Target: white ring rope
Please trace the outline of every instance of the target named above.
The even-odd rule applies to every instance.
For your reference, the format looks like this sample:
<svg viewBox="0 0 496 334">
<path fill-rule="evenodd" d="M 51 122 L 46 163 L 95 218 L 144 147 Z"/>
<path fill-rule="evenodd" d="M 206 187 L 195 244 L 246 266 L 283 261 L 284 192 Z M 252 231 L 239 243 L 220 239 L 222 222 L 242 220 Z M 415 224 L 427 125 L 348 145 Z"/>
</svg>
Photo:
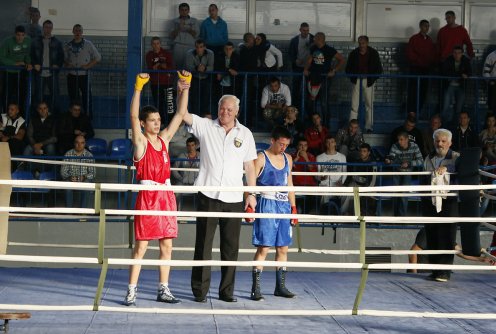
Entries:
<svg viewBox="0 0 496 334">
<path fill-rule="evenodd" d="M 353 316 L 353 310 L 304 310 L 300 309 L 282 310 L 260 310 L 238 309 L 191 309 L 169 308 L 138 308 L 103 306 L 103 305 L 98 307 L 98 311 L 111 312 L 134 313 L 161 314 L 178 314 L 199 315 L 264 316 L 321 316 L 325 317 L 334 316 Z M 356 314 L 362 316 L 387 317 L 433 318 L 440 319 L 460 319 L 483 320 L 496 320 L 496 313 L 447 313 L 425 312 L 389 311 L 365 309 L 359 309 Z M 21 311 L 93 311 L 93 305 L 52 306 L 38 305 L 28 304 L 30 305 L 0 304 L 0 309 L 7 310 L 17 309 Z"/>
<path fill-rule="evenodd" d="M 394 255 L 400 256 L 412 254 L 422 255 L 445 254 L 458 254 L 462 252 L 454 250 L 442 250 L 366 250 L 364 254 L 371 255 Z M 80 244 L 62 244 L 40 243 L 7 242 L 9 246 L 30 247 L 64 248 L 98 249 L 98 245 Z M 286 251 L 290 253 L 321 254 L 330 255 L 360 255 L 360 250 L 335 250 L 313 249 L 305 249 L 291 248 Z M 105 245 L 105 249 L 128 249 L 130 244 L 116 244 L 114 245 Z M 174 252 L 194 252 L 194 247 L 174 247 Z M 251 249 L 239 249 L 238 253 L 254 254 L 257 250 L 253 248 Z M 159 250 L 159 246 L 148 246 L 147 249 L 152 250 Z M 220 253 L 220 248 L 213 248 L 212 253 Z M 275 249 L 270 249 L 268 253 L 275 253 Z"/>
<path fill-rule="evenodd" d="M 138 259 L 108 258 L 107 260 L 109 265 L 127 265 L 162 266 L 185 267 L 214 266 L 223 266 L 250 267 L 257 266 L 272 267 L 311 268 L 338 269 L 362 269 L 365 265 L 370 269 L 406 269 L 445 270 L 476 271 L 496 271 L 496 266 L 486 265 L 451 265 L 429 264 L 391 263 L 364 264 L 355 262 L 342 263 L 336 262 L 306 262 L 284 261 L 232 261 L 210 260 L 170 260 Z M 21 255 L 0 255 L 0 261 L 58 263 L 70 263 L 99 264 L 98 258 L 78 257 L 29 256 Z"/>
<path fill-rule="evenodd" d="M 305 219 L 311 222 L 350 223 L 358 223 L 359 216 L 344 216 L 322 215 L 296 214 L 249 213 L 227 212 L 208 212 L 186 211 L 167 211 L 145 210 L 130 210 L 104 209 L 106 215 L 128 216 L 141 215 L 175 216 L 186 217 L 205 217 L 242 218 L 270 218 Z M 431 217 L 407 216 L 403 217 L 383 216 L 362 216 L 367 223 L 413 224 L 426 223 L 479 223 L 483 222 L 492 223 L 496 223 L 496 217 Z M 37 213 L 35 212 L 46 213 L 52 211 L 59 213 L 67 213 L 72 214 L 76 213 L 91 214 L 97 214 L 95 209 L 75 208 L 55 208 L 57 207 L 43 208 L 11 207 L 0 207 L 0 212 L 20 212 Z"/>
<path fill-rule="evenodd" d="M 20 187 L 38 187 L 43 188 L 93 190 L 96 189 L 96 185 L 99 184 L 102 191 L 131 191 L 149 190 L 158 191 L 162 190 L 166 191 L 185 192 L 236 192 L 260 192 L 258 191 L 271 192 L 275 191 L 284 192 L 295 192 L 320 193 L 324 192 L 343 193 L 348 193 L 353 192 L 354 187 L 331 187 L 309 186 L 296 186 L 292 187 L 282 186 L 240 186 L 236 187 L 210 186 L 180 186 L 152 185 L 108 183 L 95 183 L 77 182 L 55 181 L 27 180 L 7 180 L 1 179 L 0 185 L 8 185 Z M 360 187 L 360 193 L 381 192 L 389 192 L 434 191 L 478 190 L 496 189 L 496 185 L 489 184 L 487 185 L 445 185 L 386 186 Z"/>
</svg>

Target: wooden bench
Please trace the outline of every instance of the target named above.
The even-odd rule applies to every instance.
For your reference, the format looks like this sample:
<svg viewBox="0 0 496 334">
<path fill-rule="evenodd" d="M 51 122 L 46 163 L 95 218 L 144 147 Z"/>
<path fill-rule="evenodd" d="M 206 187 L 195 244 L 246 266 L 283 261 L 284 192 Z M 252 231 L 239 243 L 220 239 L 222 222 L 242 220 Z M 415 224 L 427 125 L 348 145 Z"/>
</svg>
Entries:
<svg viewBox="0 0 496 334">
<path fill-rule="evenodd" d="M 11 312 L 13 313 L 0 313 L 0 320 L 4 320 L 4 324 L 0 326 L 0 331 L 7 332 L 8 332 L 8 328 L 9 320 L 23 320 L 31 318 L 31 314 L 29 313 Z"/>
</svg>

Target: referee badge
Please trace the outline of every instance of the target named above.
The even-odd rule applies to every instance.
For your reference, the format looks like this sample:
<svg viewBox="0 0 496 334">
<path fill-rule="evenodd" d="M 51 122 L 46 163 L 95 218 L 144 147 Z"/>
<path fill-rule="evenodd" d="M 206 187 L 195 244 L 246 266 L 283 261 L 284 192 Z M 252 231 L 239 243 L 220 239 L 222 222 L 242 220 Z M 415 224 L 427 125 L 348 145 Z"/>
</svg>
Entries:
<svg viewBox="0 0 496 334">
<path fill-rule="evenodd" d="M 236 148 L 237 146 L 237 148 L 241 147 L 243 141 L 242 140 L 242 139 L 236 137 L 234 140 L 234 144 Z"/>
</svg>

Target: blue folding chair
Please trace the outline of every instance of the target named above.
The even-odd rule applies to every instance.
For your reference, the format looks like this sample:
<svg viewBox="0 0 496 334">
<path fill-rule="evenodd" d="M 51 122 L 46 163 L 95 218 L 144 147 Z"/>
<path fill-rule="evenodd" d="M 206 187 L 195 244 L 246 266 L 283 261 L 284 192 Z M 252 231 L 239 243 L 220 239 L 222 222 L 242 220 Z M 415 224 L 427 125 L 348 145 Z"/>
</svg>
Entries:
<svg viewBox="0 0 496 334">
<path fill-rule="evenodd" d="M 13 180 L 35 180 L 31 171 L 17 170 L 11 174 L 12 181 Z M 30 188 L 24 188 L 14 187 L 11 192 L 30 192 L 34 189 Z"/>
<path fill-rule="evenodd" d="M 256 142 L 256 151 L 259 152 L 260 152 L 269 148 L 270 146 L 270 144 L 262 142 Z"/>
<path fill-rule="evenodd" d="M 89 151 L 95 156 L 101 156 L 106 155 L 107 151 L 107 143 L 105 139 L 99 138 L 91 138 L 86 141 L 86 145 Z"/>
<path fill-rule="evenodd" d="M 110 146 L 110 156 L 115 158 L 124 159 L 129 159 L 131 156 L 132 149 L 131 142 L 129 139 L 115 139 L 111 141 Z"/>
</svg>

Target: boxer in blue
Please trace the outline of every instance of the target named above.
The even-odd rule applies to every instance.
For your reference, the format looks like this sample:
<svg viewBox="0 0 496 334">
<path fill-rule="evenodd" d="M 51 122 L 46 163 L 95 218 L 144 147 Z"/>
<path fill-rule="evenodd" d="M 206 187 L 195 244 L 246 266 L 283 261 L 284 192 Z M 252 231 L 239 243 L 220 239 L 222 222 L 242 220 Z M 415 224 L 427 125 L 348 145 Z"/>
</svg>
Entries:
<svg viewBox="0 0 496 334">
<path fill-rule="evenodd" d="M 292 167 L 292 157 L 284 152 L 290 143 L 291 135 L 287 129 L 279 126 L 272 131 L 271 138 L 271 145 L 267 150 L 259 152 L 255 164 L 255 170 L 257 177 L 257 186 L 293 186 L 291 171 Z M 253 260 L 258 261 L 264 261 L 271 246 L 276 248 L 276 261 L 287 261 L 288 246 L 292 243 L 292 226 L 297 225 L 297 220 L 270 218 L 263 218 L 254 220 L 252 244 L 258 248 Z M 297 214 L 294 192 L 266 192 L 262 191 L 257 199 L 256 213 L 266 213 Z M 286 267 L 278 267 L 276 273 L 276 284 L 274 295 L 287 298 L 292 298 L 296 296 L 285 287 Z M 260 279 L 263 268 L 262 266 L 255 266 L 252 274 L 253 282 L 251 294 L 251 299 L 259 301 L 264 299 L 260 289 Z"/>
</svg>

